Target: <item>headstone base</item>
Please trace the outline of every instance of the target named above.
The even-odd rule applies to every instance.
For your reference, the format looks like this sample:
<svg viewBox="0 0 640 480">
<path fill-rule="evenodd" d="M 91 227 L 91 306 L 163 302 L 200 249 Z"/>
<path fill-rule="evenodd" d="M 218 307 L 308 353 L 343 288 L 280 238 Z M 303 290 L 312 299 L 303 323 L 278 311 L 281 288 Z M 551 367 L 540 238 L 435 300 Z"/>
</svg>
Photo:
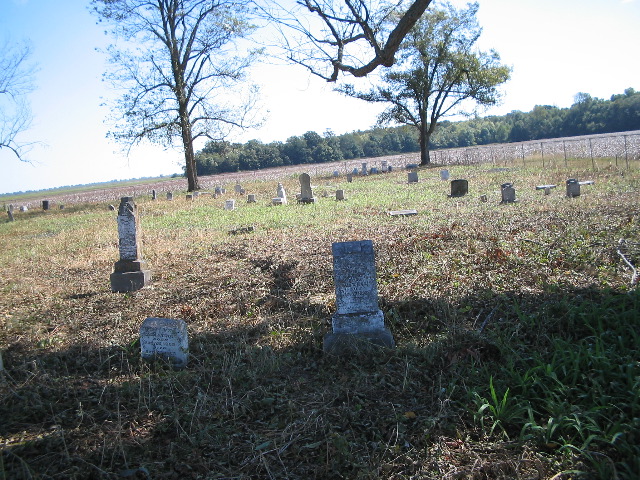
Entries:
<svg viewBox="0 0 640 480">
<path fill-rule="evenodd" d="M 309 204 L 317 202 L 315 197 L 310 197 L 312 198 L 299 198 L 297 199 L 297 203 L 302 204 Z"/>
<path fill-rule="evenodd" d="M 374 332 L 385 329 L 384 322 L 384 316 L 382 310 L 375 312 L 356 313 L 346 314 L 335 314 L 332 318 L 332 328 L 334 333 L 339 334 L 344 334 L 365 333 Z"/>
<path fill-rule="evenodd" d="M 395 348 L 395 342 L 391 333 L 386 327 L 378 330 L 364 333 L 330 333 L 325 336 L 323 342 L 323 353 L 339 356 L 352 354 L 365 353 L 378 348 Z"/>
<path fill-rule="evenodd" d="M 137 271 L 131 271 L 121 272 L 115 271 L 110 277 L 112 292 L 117 293 L 125 293 L 139 290 L 151 282 L 151 274 L 149 270 L 139 270 Z"/>
</svg>

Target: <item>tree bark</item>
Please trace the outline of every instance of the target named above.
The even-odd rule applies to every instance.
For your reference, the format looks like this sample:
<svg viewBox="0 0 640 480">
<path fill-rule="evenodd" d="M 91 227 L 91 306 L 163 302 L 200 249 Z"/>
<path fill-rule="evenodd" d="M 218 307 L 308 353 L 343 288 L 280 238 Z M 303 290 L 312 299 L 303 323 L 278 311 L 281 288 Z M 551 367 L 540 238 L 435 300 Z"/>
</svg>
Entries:
<svg viewBox="0 0 640 480">
<path fill-rule="evenodd" d="M 191 128 L 188 116 L 186 113 L 180 115 L 181 121 L 182 139 L 185 157 L 186 174 L 188 183 L 188 192 L 192 192 L 200 189 L 197 173 Z"/>
<path fill-rule="evenodd" d="M 421 160 L 420 165 L 422 166 L 429 165 L 430 161 L 429 142 L 430 134 L 428 133 L 421 132 L 419 137 L 420 151 L 420 156 Z"/>
</svg>

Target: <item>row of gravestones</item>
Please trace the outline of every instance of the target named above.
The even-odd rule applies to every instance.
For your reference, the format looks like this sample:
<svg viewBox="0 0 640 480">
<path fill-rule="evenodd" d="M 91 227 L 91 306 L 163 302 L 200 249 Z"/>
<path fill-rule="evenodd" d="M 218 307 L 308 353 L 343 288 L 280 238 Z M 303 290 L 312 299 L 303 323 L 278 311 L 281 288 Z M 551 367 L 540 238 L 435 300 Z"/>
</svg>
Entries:
<svg viewBox="0 0 640 480">
<path fill-rule="evenodd" d="M 332 247 L 336 301 L 336 311 L 332 318 L 332 332 L 325 336 L 323 346 L 325 352 L 338 355 L 353 352 L 371 345 L 393 348 L 395 344 L 392 334 L 384 323 L 384 316 L 379 307 L 373 244 L 371 240 L 332 243 Z M 151 281 L 151 273 L 145 266 L 140 247 L 140 229 L 137 208 L 132 197 L 123 197 L 119 206 L 117 220 L 119 240 L 119 258 L 110 277 L 112 291 L 121 293 L 139 290 Z M 140 326 L 141 356 L 147 360 L 162 358 L 177 368 L 186 367 L 188 359 L 188 335 L 186 323 L 180 319 L 149 317 Z"/>
</svg>

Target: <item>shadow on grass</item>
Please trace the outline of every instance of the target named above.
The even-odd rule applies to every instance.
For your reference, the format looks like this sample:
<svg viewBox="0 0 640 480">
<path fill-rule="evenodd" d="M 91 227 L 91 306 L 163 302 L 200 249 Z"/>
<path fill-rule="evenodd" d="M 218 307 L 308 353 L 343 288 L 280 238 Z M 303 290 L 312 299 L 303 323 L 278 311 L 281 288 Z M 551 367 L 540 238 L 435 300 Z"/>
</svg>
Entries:
<svg viewBox="0 0 640 480">
<path fill-rule="evenodd" d="M 529 472 L 531 478 L 551 478 L 558 468 L 556 461 L 600 479 L 613 470 L 620 478 L 636 478 L 640 471 L 637 452 L 638 387 L 639 369 L 634 344 L 640 314 L 638 293 L 557 288 L 540 295 L 483 292 L 453 304 L 445 299 L 409 299 L 380 303 L 399 348 L 371 355 L 343 358 L 324 356 L 321 347 L 328 319 L 309 319 L 302 330 L 290 324 L 276 330 L 265 322 L 214 333 L 197 334 L 190 338 L 189 368 L 177 372 L 160 363 L 146 363 L 139 358 L 139 342 L 102 348 L 79 344 L 60 351 L 36 351 L 17 341 L 5 351 L 5 373 L 1 384 L 0 429 L 3 445 L 1 472 L 3 478 L 440 478 L 454 471 L 466 478 L 509 478 Z M 485 408 L 478 424 L 478 397 L 490 400 L 490 377 L 500 399 L 506 398 L 516 406 L 511 419 Z M 322 311 L 302 302 L 271 313 L 275 316 L 293 312 Z M 557 431 L 543 431 L 547 418 L 558 419 Z M 502 422 L 490 437 L 484 422 Z M 579 454 L 574 456 L 566 445 L 575 445 Z M 512 396 L 502 396 L 508 387 Z"/>
</svg>

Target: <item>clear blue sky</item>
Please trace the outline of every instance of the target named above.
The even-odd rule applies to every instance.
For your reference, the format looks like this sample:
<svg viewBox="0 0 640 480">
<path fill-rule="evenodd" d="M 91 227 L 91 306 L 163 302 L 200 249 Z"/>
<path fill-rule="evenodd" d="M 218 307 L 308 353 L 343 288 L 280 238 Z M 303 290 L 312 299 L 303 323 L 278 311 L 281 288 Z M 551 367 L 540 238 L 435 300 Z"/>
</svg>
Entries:
<svg viewBox="0 0 640 480">
<path fill-rule="evenodd" d="M 87 0 L 0 0 L 0 36 L 16 40 L 29 39 L 33 47 L 33 61 L 39 65 L 35 90 L 29 97 L 34 118 L 32 128 L 22 135 L 24 141 L 40 141 L 46 144 L 31 151 L 32 164 L 21 163 L 7 152 L 0 152 L 0 193 L 181 172 L 182 158 L 180 151 L 166 151 L 151 146 L 134 150 L 128 159 L 119 152 L 119 146 L 105 139 L 109 126 L 104 122 L 109 110 L 99 105 L 112 94 L 100 80 L 107 65 L 104 56 L 95 49 L 110 42 L 89 12 Z M 480 0 L 479 21 L 484 30 L 480 43 L 483 49 L 496 48 L 504 63 L 513 67 L 512 79 L 503 87 L 504 102 L 486 114 L 504 114 L 514 110 L 529 111 L 536 105 L 570 106 L 576 93 L 585 92 L 600 98 L 623 92 L 628 86 L 640 91 L 640 63 L 637 56 L 640 43 L 640 0 Z M 254 138 L 267 142 L 280 140 L 312 130 L 322 134 L 327 128 L 338 134 L 371 127 L 380 107 L 340 96 L 320 80 L 310 77 L 301 67 L 261 66 L 253 80 L 262 85 L 262 101 L 269 118 L 262 129 L 245 133 L 233 140 L 244 141 Z M 455 0 L 460 7 L 467 2 Z"/>
</svg>

